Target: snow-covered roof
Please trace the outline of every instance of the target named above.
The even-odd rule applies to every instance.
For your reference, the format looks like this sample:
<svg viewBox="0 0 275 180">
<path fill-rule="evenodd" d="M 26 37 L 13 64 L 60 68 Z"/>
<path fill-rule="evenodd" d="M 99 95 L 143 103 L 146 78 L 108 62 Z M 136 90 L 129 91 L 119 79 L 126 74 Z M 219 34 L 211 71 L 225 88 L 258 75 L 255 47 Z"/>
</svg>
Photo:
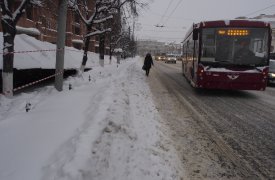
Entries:
<svg viewBox="0 0 275 180">
<path fill-rule="evenodd" d="M 19 26 L 16 26 L 17 31 L 20 35 L 21 34 L 36 35 L 37 36 L 41 34 L 41 33 L 38 29 L 34 28 L 27 28 Z"/>
<path fill-rule="evenodd" d="M 55 69 L 56 59 L 56 45 L 51 43 L 39 41 L 33 37 L 29 36 L 25 34 L 20 34 L 15 36 L 14 52 L 16 52 L 14 55 L 14 68 L 19 69 L 30 69 L 34 68 L 51 69 Z M 82 59 L 83 54 L 83 50 L 79 50 L 72 47 L 65 47 L 65 52 L 64 69 L 75 69 L 80 67 Z M 86 66 L 87 68 L 91 67 L 95 64 L 91 59 L 95 59 L 99 56 L 94 53 L 88 53 L 88 59 Z M 2 69 L 3 61 L 3 56 L 0 54 L 0 69 Z M 0 42 L 3 42 L 3 34 L 4 33 L 0 32 Z M 0 43 L 0 49 L 4 50 L 3 49 L 3 43 Z"/>
<path fill-rule="evenodd" d="M 79 44 L 83 44 L 83 40 L 76 39 L 72 39 L 72 43 Z"/>
<path fill-rule="evenodd" d="M 115 51 L 113 52 L 121 52 L 122 54 L 123 50 L 121 48 L 117 48 L 113 50 Z"/>
</svg>

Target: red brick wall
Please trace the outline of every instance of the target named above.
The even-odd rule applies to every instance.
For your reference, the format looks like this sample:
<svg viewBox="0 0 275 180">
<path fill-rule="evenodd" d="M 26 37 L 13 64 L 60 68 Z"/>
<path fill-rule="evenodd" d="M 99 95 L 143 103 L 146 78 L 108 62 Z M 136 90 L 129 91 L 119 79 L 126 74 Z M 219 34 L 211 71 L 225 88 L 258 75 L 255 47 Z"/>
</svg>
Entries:
<svg viewBox="0 0 275 180">
<path fill-rule="evenodd" d="M 27 28 L 36 28 L 40 31 L 41 35 L 40 36 L 36 36 L 36 38 L 42 41 L 46 41 L 52 43 L 56 43 L 57 31 L 57 10 L 55 7 L 59 6 L 57 1 L 51 1 L 51 2 L 56 4 L 49 4 L 49 7 L 33 7 L 31 11 L 32 11 L 32 15 L 33 15 L 31 20 L 27 18 L 26 14 L 23 15 L 20 19 L 17 24 L 17 26 L 19 26 Z M 80 32 L 83 33 L 79 35 L 75 35 L 73 27 L 74 19 L 74 15 L 73 11 L 69 8 L 67 14 L 66 38 L 66 46 L 73 46 L 72 40 L 77 39 L 82 40 L 83 34 L 84 32 L 85 34 L 85 28 L 84 24 L 80 21 Z M 0 25 L 0 32 L 2 32 L 2 25 Z M 0 12 L 0 19 L 2 15 Z"/>
</svg>

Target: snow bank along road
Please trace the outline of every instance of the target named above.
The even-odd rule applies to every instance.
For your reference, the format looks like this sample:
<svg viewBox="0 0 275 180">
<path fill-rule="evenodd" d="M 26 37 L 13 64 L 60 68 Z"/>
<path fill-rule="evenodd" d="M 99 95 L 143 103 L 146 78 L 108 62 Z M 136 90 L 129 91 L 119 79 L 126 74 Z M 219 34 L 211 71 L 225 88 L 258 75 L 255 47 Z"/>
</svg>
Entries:
<svg viewBox="0 0 275 180">
<path fill-rule="evenodd" d="M 73 77 L 65 81 L 63 92 L 58 92 L 51 86 L 45 87 L 33 92 L 23 93 L 9 100 L 0 96 L 0 180 L 142 180 L 178 180 L 187 179 L 169 135 L 161 121 L 159 114 L 152 100 L 152 95 L 141 67 L 140 58 L 122 60 L 119 66 L 107 63 L 104 68 L 94 67 L 92 71 L 84 73 L 82 77 Z M 29 100 L 32 104 L 31 109 L 27 114 L 25 111 L 25 105 Z M 68 84 L 72 85 L 73 90 L 68 90 Z M 92 81 L 88 81 L 90 75 Z"/>
<path fill-rule="evenodd" d="M 160 113 L 168 127 L 170 127 L 171 137 L 175 142 L 177 151 L 189 177 L 196 179 L 275 179 L 275 88 L 268 87 L 266 91 L 233 91 L 211 90 L 196 90 L 191 87 L 181 73 L 181 63 L 167 65 L 162 62 L 156 62 L 148 80 Z"/>
</svg>

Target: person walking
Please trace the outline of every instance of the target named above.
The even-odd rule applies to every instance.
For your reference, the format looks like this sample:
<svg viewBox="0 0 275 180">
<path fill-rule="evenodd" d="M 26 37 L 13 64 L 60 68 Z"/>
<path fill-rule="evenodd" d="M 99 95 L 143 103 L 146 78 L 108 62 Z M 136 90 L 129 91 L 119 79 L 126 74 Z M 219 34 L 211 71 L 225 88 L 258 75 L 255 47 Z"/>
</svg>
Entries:
<svg viewBox="0 0 275 180">
<path fill-rule="evenodd" d="M 146 76 L 149 76 L 149 72 L 150 72 L 151 65 L 155 65 L 153 64 L 153 60 L 152 57 L 150 53 L 147 53 L 146 58 L 145 56 L 143 68 L 146 72 Z"/>
</svg>

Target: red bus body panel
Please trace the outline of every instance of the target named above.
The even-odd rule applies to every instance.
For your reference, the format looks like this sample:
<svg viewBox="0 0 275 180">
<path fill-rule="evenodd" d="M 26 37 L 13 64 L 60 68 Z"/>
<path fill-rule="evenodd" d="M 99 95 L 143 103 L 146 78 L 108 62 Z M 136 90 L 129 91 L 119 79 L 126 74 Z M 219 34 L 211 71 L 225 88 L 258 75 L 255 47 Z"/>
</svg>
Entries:
<svg viewBox="0 0 275 180">
<path fill-rule="evenodd" d="M 242 90 L 265 90 L 267 83 L 267 75 L 266 77 L 268 67 L 265 67 L 263 71 L 266 73 L 258 72 L 251 72 L 251 70 L 237 71 L 231 71 L 226 69 L 223 71 L 215 71 L 217 70 L 209 71 L 205 71 L 199 75 L 198 74 L 196 82 L 194 82 L 198 88 L 215 89 L 221 89 Z"/>
</svg>

